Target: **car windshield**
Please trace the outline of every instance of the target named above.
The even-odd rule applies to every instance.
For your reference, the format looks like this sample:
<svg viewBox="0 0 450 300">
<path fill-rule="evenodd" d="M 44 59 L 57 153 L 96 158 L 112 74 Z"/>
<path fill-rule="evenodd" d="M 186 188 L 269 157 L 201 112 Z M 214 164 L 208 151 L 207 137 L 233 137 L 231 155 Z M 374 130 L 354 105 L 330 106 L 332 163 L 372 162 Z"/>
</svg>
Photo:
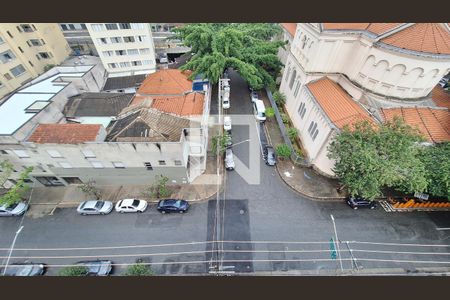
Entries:
<svg viewBox="0 0 450 300">
<path fill-rule="evenodd" d="M 181 202 L 182 201 L 178 200 L 176 202 L 175 200 L 174 206 L 178 208 L 181 207 Z"/>
<path fill-rule="evenodd" d="M 134 200 L 133 201 L 132 206 L 135 207 L 137 207 L 140 203 L 140 201 L 136 199 Z"/>
<path fill-rule="evenodd" d="M 18 203 L 15 203 L 5 208 L 5 210 L 10 211 L 11 211 L 17 207 L 18 205 Z"/>
<path fill-rule="evenodd" d="M 19 267 L 17 271 L 17 276 L 26 276 L 30 274 L 33 268 L 33 266 L 31 265 L 25 265 L 20 267 Z"/>
<path fill-rule="evenodd" d="M 100 209 L 104 206 L 104 202 L 103 201 L 99 201 L 95 204 L 95 208 Z"/>
</svg>

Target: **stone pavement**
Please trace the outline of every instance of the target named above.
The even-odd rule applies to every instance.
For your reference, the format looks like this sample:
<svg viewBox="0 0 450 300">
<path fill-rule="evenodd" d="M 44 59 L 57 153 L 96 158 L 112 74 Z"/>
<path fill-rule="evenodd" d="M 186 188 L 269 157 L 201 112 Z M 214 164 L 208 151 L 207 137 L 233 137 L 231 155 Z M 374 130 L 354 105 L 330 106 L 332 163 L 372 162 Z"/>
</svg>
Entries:
<svg viewBox="0 0 450 300">
<path fill-rule="evenodd" d="M 26 215 L 33 218 L 38 218 L 52 213 L 57 207 L 76 207 L 82 202 L 86 200 L 95 199 L 91 196 L 87 195 L 80 190 L 77 185 L 68 185 L 70 186 L 52 187 L 36 187 L 32 189 L 27 198 L 30 198 L 30 208 Z M 216 171 L 216 158 L 211 156 L 207 160 L 206 171 L 190 184 L 180 185 L 168 185 L 173 192 L 168 198 L 178 198 L 193 201 L 199 201 L 211 198 L 218 192 Z M 108 200 L 114 203 L 121 199 L 128 198 L 137 198 L 146 200 L 149 202 L 157 202 L 159 199 L 151 199 L 143 195 L 144 191 L 149 185 L 124 185 L 122 186 L 98 186 L 104 200 Z M 219 179 L 219 190 L 222 184 L 223 178 Z M 221 168 L 223 165 L 220 159 Z"/>
</svg>

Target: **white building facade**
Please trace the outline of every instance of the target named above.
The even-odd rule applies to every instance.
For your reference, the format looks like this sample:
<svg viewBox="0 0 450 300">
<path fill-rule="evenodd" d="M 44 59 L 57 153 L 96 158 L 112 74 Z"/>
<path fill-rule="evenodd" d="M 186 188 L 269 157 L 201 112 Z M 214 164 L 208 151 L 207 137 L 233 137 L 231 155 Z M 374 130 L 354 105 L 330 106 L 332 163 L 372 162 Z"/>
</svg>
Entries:
<svg viewBox="0 0 450 300">
<path fill-rule="evenodd" d="M 150 24 L 146 23 L 87 23 L 85 24 L 105 68 L 108 72 L 110 77 L 135 75 L 152 73 L 156 71 L 155 51 Z"/>
</svg>

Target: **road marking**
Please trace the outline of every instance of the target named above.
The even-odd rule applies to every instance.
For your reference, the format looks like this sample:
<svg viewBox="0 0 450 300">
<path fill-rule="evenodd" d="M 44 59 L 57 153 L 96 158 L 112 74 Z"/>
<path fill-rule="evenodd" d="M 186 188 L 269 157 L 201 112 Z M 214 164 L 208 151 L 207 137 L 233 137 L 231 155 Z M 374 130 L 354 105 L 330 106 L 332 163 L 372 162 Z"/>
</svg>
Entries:
<svg viewBox="0 0 450 300">
<path fill-rule="evenodd" d="M 436 228 L 436 230 L 450 230 L 450 228 Z"/>
</svg>

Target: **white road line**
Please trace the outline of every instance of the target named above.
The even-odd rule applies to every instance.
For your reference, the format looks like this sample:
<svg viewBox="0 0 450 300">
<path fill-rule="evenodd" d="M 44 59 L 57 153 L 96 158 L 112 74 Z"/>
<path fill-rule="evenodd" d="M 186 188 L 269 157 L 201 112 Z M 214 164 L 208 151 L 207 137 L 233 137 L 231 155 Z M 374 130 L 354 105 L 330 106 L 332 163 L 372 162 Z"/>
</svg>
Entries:
<svg viewBox="0 0 450 300">
<path fill-rule="evenodd" d="M 450 228 L 436 228 L 436 230 L 450 230 Z"/>
</svg>

